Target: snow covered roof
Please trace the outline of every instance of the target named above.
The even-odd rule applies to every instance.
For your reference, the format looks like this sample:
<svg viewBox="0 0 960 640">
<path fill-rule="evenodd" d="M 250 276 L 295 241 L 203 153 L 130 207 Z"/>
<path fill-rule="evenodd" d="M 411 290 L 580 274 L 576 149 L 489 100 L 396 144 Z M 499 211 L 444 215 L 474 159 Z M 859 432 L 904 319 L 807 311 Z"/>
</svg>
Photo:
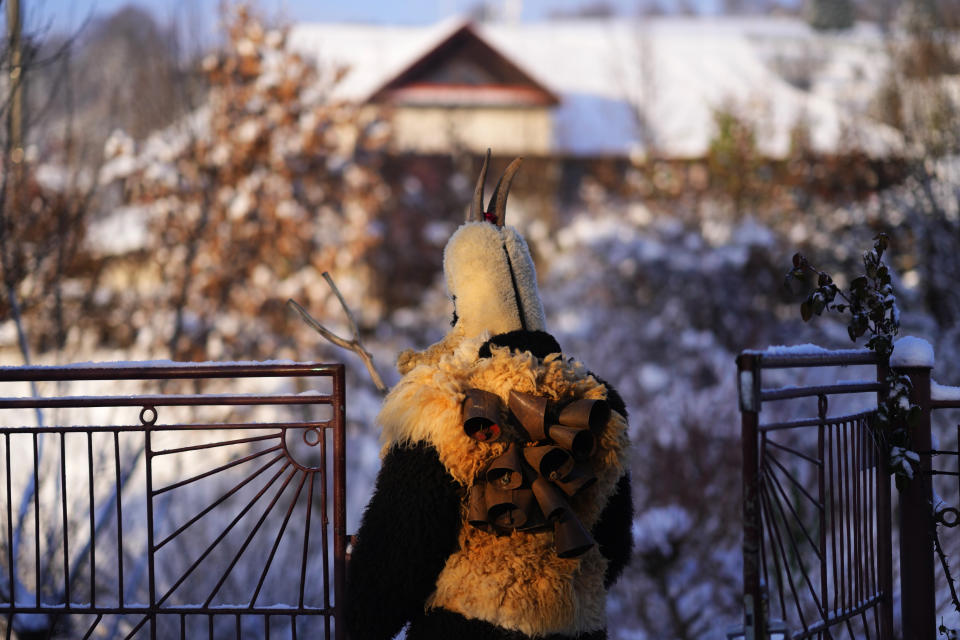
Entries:
<svg viewBox="0 0 960 640">
<path fill-rule="evenodd" d="M 800 20 L 785 18 L 674 18 L 562 20 L 533 23 L 494 23 L 469 26 L 482 38 L 540 84 L 559 96 L 561 102 L 554 110 L 554 152 L 583 155 L 645 152 L 642 141 L 652 140 L 658 152 L 669 157 L 699 157 L 705 153 L 714 132 L 714 109 L 729 108 L 756 119 L 761 150 L 772 157 L 782 157 L 789 151 L 791 131 L 800 119 L 807 121 L 814 150 L 826 153 L 857 149 L 878 157 L 898 152 L 902 142 L 896 130 L 869 119 L 865 113 L 886 72 L 886 57 L 880 32 L 863 24 L 845 34 L 818 34 Z M 301 24 L 290 31 L 290 46 L 321 63 L 345 64 L 351 69 L 335 92 L 341 98 L 364 101 L 465 25 L 462 20 L 452 19 L 428 27 L 357 24 Z M 640 131 L 637 107 L 641 105 L 648 132 Z"/>
<path fill-rule="evenodd" d="M 554 106 L 560 100 L 548 89 L 483 39 L 469 23 L 465 22 L 436 46 L 389 80 L 370 97 L 372 101 L 407 105 L 412 104 L 472 106 L 479 104 L 490 104 L 504 106 Z"/>
<path fill-rule="evenodd" d="M 322 64 L 346 65 L 350 70 L 336 88 L 336 96 L 347 99 L 366 101 L 380 88 L 461 28 L 463 23 L 461 19 L 449 19 L 426 27 L 384 25 L 323 23 L 299 25 L 292 29 L 288 37 L 288 44 L 294 50 Z"/>
</svg>

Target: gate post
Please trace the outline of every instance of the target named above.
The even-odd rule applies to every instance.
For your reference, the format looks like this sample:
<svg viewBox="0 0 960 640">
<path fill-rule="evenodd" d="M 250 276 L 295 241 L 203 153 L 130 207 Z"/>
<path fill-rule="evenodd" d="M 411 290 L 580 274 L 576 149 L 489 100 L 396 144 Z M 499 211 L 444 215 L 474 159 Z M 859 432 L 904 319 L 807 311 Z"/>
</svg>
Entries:
<svg viewBox="0 0 960 640">
<path fill-rule="evenodd" d="M 877 510 L 876 514 L 877 536 L 877 558 L 878 584 L 884 599 L 878 604 L 879 626 L 879 640 L 893 640 L 893 615 L 894 603 L 892 566 L 893 562 L 892 545 L 892 499 L 889 462 L 889 452 L 886 447 L 881 446 L 882 440 L 876 438 L 877 474 Z M 877 365 L 877 382 L 886 382 L 888 369 L 885 362 Z M 886 388 L 878 393 L 878 402 L 882 403 L 886 398 Z"/>
<path fill-rule="evenodd" d="M 912 386 L 910 401 L 921 408 L 920 418 L 910 430 L 911 448 L 919 453 L 919 464 L 913 477 L 900 492 L 900 555 L 903 640 L 934 640 L 936 633 L 934 556 L 934 526 L 932 496 L 931 451 L 932 447 L 930 394 L 931 366 L 912 366 L 893 369 L 898 373 L 909 375 Z"/>
<path fill-rule="evenodd" d="M 762 529 L 759 478 L 759 458 L 758 435 L 760 400 L 760 354 L 745 353 L 737 357 L 739 394 L 742 423 L 742 476 L 743 568 L 744 640 L 766 640 L 766 627 L 765 595 L 761 581 L 761 547 Z"/>
</svg>

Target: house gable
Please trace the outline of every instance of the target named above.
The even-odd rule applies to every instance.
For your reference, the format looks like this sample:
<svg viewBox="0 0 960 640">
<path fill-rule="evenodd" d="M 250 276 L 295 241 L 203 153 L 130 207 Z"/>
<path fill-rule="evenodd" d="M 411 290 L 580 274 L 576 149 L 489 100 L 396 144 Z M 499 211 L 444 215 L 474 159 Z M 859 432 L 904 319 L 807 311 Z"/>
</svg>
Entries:
<svg viewBox="0 0 960 640">
<path fill-rule="evenodd" d="M 406 106 L 471 106 L 536 107 L 553 106 L 559 103 L 557 96 L 482 39 L 469 24 L 465 24 L 386 82 L 372 94 L 370 101 Z"/>
</svg>

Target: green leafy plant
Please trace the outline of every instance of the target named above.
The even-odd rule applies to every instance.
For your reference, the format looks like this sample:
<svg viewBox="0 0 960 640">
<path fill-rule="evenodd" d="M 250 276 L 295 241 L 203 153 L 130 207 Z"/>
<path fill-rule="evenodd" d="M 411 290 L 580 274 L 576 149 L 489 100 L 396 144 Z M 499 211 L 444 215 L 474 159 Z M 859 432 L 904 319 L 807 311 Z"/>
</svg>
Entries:
<svg viewBox="0 0 960 640">
<path fill-rule="evenodd" d="M 880 233 L 874 239 L 873 248 L 863 254 L 864 273 L 852 280 L 846 292 L 836 285 L 832 276 L 812 265 L 806 257 L 799 253 L 793 255 L 793 267 L 787 274 L 787 281 L 802 281 L 812 274 L 816 279 L 816 287 L 800 305 L 801 316 L 805 322 L 828 311 L 847 315 L 847 332 L 853 343 L 868 335 L 866 347 L 876 353 L 887 363 L 893 350 L 893 339 L 899 332 L 900 316 L 891 280 L 890 270 L 882 259 L 890 243 L 887 234 Z M 910 445 L 910 429 L 920 417 L 921 408 L 910 401 L 912 386 L 908 376 L 896 373 L 888 368 L 885 399 L 878 408 L 877 419 L 878 434 L 889 456 L 890 467 L 899 489 L 912 479 L 919 458 Z"/>
</svg>

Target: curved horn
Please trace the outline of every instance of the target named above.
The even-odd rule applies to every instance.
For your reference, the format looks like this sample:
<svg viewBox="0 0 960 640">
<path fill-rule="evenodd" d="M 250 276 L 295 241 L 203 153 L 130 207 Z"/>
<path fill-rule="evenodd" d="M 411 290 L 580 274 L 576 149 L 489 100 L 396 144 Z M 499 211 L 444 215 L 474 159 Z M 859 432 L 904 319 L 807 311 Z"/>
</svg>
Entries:
<svg viewBox="0 0 960 640">
<path fill-rule="evenodd" d="M 510 186 L 514 177 L 523 161 L 523 157 L 519 157 L 510 163 L 497 183 L 493 194 L 490 199 L 494 201 L 494 211 L 496 218 L 496 225 L 503 228 L 505 217 L 505 209 Z"/>
<path fill-rule="evenodd" d="M 484 188 L 490 157 L 490 150 L 488 147 L 476 185 L 474 195 L 469 213 L 466 220 L 467 222 L 484 220 Z"/>
</svg>

